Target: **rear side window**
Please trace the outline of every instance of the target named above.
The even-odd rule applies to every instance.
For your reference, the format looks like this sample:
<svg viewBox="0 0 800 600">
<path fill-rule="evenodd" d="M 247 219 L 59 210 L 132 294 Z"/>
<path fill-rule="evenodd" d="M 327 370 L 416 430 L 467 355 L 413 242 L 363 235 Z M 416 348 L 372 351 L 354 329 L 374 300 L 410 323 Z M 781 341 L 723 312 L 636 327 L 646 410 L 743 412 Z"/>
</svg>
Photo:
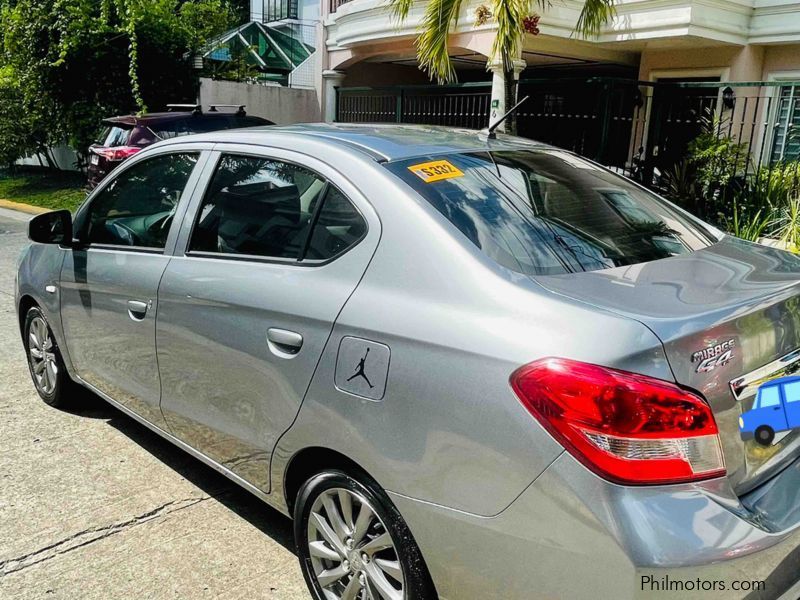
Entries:
<svg viewBox="0 0 800 600">
<path fill-rule="evenodd" d="M 192 133 L 198 133 L 262 125 L 267 123 L 259 118 L 254 117 L 230 115 L 216 115 L 214 116 L 196 116 L 186 121 L 187 129 Z"/>
<path fill-rule="evenodd" d="M 339 190 L 331 186 L 328 191 L 313 228 L 308 244 L 306 258 L 316 260 L 327 260 L 339 254 L 359 241 L 366 234 L 366 224 L 362 216 Z"/>
<path fill-rule="evenodd" d="M 475 245 L 501 265 L 527 275 L 542 275 L 597 270 L 640 263 L 686 253 L 710 245 L 714 241 L 708 234 L 660 199 L 617 176 L 568 153 L 552 149 L 455 154 L 386 163 L 386 167 L 407 183 L 441 213 Z"/>
<path fill-rule="evenodd" d="M 238 116 L 231 114 L 218 114 L 214 115 L 195 115 L 150 125 L 151 129 L 163 140 L 185 135 L 261 125 L 270 123 L 257 117 L 245 116 Z"/>
<path fill-rule="evenodd" d="M 244 255 L 293 260 L 327 260 L 341 253 L 360 240 L 366 230 L 366 223 L 352 204 L 333 186 L 321 176 L 302 166 L 277 160 L 235 155 L 223 155 L 203 200 L 190 242 L 189 251 Z"/>
<path fill-rule="evenodd" d="M 800 402 L 800 382 L 792 382 L 784 385 L 783 389 L 786 402 Z"/>
<path fill-rule="evenodd" d="M 192 131 L 188 128 L 186 119 L 175 119 L 164 122 L 151 125 L 150 128 L 160 139 L 170 139 L 192 133 Z"/>
</svg>

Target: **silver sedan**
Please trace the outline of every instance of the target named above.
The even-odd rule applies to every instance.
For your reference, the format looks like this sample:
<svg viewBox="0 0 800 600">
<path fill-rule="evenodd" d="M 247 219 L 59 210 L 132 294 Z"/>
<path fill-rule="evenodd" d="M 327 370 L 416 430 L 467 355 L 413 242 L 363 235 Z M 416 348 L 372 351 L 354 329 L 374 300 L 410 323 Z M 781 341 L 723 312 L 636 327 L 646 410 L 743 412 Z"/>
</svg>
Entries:
<svg viewBox="0 0 800 600">
<path fill-rule="evenodd" d="M 412 126 L 309 125 L 213 133 L 161 142 L 130 158 L 94 191 L 74 216 L 63 210 L 38 216 L 30 224 L 31 243 L 19 261 L 16 302 L 33 383 L 44 401 L 56 407 L 71 402 L 76 385 L 84 386 L 294 519 L 298 558 L 315 599 L 425 600 L 646 597 L 663 589 L 703 597 L 712 589 L 729 597 L 781 595 L 797 581 L 800 516 L 800 434 L 792 429 L 745 436 L 738 424 L 743 412 L 760 409 L 758 385 L 796 371 L 800 363 L 800 259 L 788 253 L 728 237 L 643 188 L 571 153 L 517 138 Z M 788 384 L 780 411 L 796 402 Z"/>
</svg>

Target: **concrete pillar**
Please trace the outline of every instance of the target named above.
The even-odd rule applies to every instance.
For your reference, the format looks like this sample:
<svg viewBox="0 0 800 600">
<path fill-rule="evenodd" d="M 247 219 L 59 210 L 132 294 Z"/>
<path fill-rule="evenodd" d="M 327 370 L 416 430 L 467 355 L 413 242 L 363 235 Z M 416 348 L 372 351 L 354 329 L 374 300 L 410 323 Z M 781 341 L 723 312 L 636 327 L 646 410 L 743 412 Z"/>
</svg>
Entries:
<svg viewBox="0 0 800 600">
<path fill-rule="evenodd" d="M 323 118 L 325 122 L 333 122 L 336 118 L 336 88 L 340 86 L 346 73 L 335 70 L 327 69 L 322 71 L 324 103 Z"/>
<path fill-rule="evenodd" d="M 503 64 L 502 60 L 493 60 L 487 65 L 492 74 L 492 82 L 490 112 L 489 124 L 492 125 L 504 115 L 508 107 L 505 106 L 505 82 Z M 527 66 L 526 62 L 522 59 L 515 59 L 513 62 L 514 78 L 518 82 L 521 73 Z M 501 131 L 505 131 L 505 122 L 497 128 Z"/>
</svg>

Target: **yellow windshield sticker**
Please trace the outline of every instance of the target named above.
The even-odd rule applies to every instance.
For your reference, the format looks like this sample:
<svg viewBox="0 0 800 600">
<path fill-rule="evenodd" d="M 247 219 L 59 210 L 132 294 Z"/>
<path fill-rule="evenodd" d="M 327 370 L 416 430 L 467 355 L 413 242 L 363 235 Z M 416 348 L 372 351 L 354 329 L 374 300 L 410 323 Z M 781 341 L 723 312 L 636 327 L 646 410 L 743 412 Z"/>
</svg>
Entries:
<svg viewBox="0 0 800 600">
<path fill-rule="evenodd" d="M 446 160 L 438 160 L 409 166 L 408 169 L 426 183 L 430 183 L 441 180 L 464 176 L 463 172 Z"/>
</svg>

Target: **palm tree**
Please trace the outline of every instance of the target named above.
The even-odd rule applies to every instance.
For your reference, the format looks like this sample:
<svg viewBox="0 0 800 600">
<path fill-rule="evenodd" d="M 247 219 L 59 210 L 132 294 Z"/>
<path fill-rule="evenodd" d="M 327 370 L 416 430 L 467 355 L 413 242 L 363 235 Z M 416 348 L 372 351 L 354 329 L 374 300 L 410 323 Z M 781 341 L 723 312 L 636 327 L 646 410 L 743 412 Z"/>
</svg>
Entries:
<svg viewBox="0 0 800 600">
<path fill-rule="evenodd" d="M 457 26 L 459 15 L 465 0 L 428 0 L 420 34 L 415 43 L 418 61 L 422 69 L 426 71 L 430 78 L 442 84 L 456 81 L 456 73 L 448 53 L 448 37 Z M 516 102 L 516 85 L 514 79 L 514 59 L 520 55 L 524 38 L 524 22 L 535 6 L 545 9 L 550 5 L 550 0 L 491 0 L 491 11 L 497 27 L 492 50 L 492 59 L 502 61 L 505 85 L 505 106 L 507 110 Z M 593 37 L 598 35 L 601 27 L 615 15 L 615 0 L 586 0 L 576 25 L 575 31 L 585 37 Z M 406 19 L 415 0 L 388 0 L 393 17 L 401 22 Z M 516 120 L 512 114 L 505 122 L 505 130 L 516 134 Z"/>
</svg>

